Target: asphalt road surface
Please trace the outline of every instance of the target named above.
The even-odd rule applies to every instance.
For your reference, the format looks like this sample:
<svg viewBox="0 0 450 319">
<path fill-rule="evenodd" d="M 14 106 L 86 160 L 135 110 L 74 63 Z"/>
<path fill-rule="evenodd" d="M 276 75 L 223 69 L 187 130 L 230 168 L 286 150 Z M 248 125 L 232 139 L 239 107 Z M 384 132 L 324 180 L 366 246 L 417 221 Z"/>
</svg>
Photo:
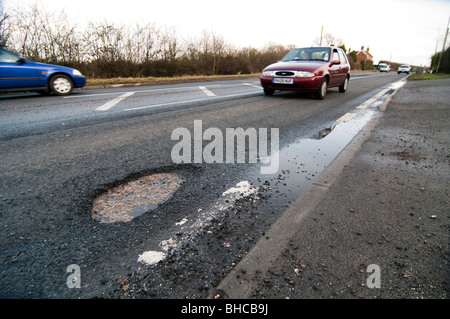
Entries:
<svg viewBox="0 0 450 319">
<path fill-rule="evenodd" d="M 340 151 L 377 112 L 383 102 L 404 79 L 404 75 L 371 73 L 367 75 L 353 77 L 345 94 L 331 88 L 324 100 L 316 100 L 310 95 L 295 93 L 278 93 L 271 97 L 265 97 L 256 78 L 240 80 L 78 90 L 68 97 L 42 96 L 33 93 L 0 96 L 0 141 L 1 145 L 0 222 L 1 235 L 0 266 L 0 298 L 116 298 L 123 297 L 146 298 L 206 298 L 280 215 L 320 174 Z M 194 121 L 200 121 L 203 129 L 214 128 L 225 133 L 227 128 L 279 129 L 279 170 L 274 174 L 261 174 L 261 161 L 254 163 L 175 163 L 171 154 L 176 141 L 171 139 L 173 131 L 182 127 L 194 133 Z M 169 199 L 128 221 L 103 223 L 93 218 L 92 209 L 95 198 L 115 186 L 158 173 L 165 173 L 180 179 L 180 186 Z M 145 263 L 146 252 L 160 253 L 152 256 L 163 256 L 158 264 Z"/>
</svg>

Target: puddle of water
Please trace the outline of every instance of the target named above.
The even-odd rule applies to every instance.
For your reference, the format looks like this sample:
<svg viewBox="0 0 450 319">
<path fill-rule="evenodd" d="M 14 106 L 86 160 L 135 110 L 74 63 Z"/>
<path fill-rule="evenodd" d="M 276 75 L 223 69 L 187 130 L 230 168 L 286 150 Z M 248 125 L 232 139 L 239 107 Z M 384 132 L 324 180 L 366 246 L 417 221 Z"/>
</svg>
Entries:
<svg viewBox="0 0 450 319">
<path fill-rule="evenodd" d="M 356 113 L 347 113 L 335 124 L 321 130 L 310 138 L 304 138 L 297 141 L 280 150 L 278 154 L 279 158 L 279 168 L 277 173 L 273 175 L 262 175 L 257 169 L 251 178 L 255 185 L 260 186 L 262 182 L 275 181 L 279 192 L 289 197 L 289 193 L 292 193 L 292 198 L 297 198 L 325 169 L 338 155 L 356 135 L 377 113 L 379 108 L 391 94 L 393 90 L 400 88 L 407 83 L 405 79 L 394 82 L 387 86 L 377 94 L 360 105 L 353 111 Z"/>
<path fill-rule="evenodd" d="M 161 204 L 170 198 L 173 193 L 178 189 L 182 182 L 182 178 L 175 174 L 164 173 L 154 174 L 155 175 L 145 176 L 140 178 L 118 186 L 111 189 L 94 200 L 92 211 L 92 218 L 101 223 L 128 222 L 134 218 L 157 208 Z"/>
<path fill-rule="evenodd" d="M 356 135 L 373 117 L 378 112 L 374 109 L 365 109 L 364 113 L 360 114 L 347 121 L 338 123 L 320 131 L 310 138 L 306 138 L 300 139 L 284 148 L 279 151 L 279 168 L 277 173 L 272 175 L 262 175 L 259 170 L 255 170 L 251 178 L 255 186 L 265 186 L 271 188 L 288 200 L 294 200 L 311 185 L 314 181 L 330 164 Z"/>
</svg>

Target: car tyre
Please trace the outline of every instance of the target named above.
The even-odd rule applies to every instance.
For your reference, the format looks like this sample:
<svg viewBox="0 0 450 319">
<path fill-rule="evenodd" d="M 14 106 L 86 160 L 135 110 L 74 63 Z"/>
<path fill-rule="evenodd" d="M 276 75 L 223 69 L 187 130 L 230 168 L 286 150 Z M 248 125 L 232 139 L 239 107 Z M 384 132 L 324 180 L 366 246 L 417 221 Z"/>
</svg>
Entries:
<svg viewBox="0 0 450 319">
<path fill-rule="evenodd" d="M 57 95 L 62 96 L 69 95 L 72 91 L 74 86 L 72 81 L 68 76 L 61 74 L 53 76 L 50 80 L 49 85 L 51 91 Z"/>
<path fill-rule="evenodd" d="M 348 83 L 349 79 L 347 76 L 346 78 L 341 86 L 339 86 L 339 92 L 344 93 L 345 93 L 348 87 Z"/>
<path fill-rule="evenodd" d="M 267 96 L 271 96 L 273 95 L 275 91 L 273 90 L 268 89 L 264 89 L 264 94 Z"/>
<path fill-rule="evenodd" d="M 322 100 L 324 99 L 327 92 L 328 84 L 328 82 L 326 78 L 324 78 L 315 95 L 317 99 Z"/>
</svg>

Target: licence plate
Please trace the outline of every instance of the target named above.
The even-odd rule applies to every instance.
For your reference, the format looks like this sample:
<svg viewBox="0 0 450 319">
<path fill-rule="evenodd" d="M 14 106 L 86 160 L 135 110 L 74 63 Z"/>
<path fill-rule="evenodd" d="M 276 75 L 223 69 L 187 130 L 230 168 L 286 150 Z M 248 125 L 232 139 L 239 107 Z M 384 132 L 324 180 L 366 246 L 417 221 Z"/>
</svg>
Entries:
<svg viewBox="0 0 450 319">
<path fill-rule="evenodd" d="M 292 78 L 273 78 L 273 83 L 284 84 L 292 84 L 294 83 L 294 79 Z"/>
</svg>

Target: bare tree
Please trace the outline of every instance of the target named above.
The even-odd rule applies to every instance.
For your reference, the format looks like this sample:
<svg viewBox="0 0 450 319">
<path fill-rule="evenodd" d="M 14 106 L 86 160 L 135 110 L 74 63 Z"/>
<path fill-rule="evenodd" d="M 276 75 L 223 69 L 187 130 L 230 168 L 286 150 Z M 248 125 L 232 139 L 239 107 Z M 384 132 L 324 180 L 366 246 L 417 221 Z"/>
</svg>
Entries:
<svg viewBox="0 0 450 319">
<path fill-rule="evenodd" d="M 153 60 L 157 56 L 156 47 L 157 39 L 159 35 L 157 28 L 154 24 L 149 23 L 143 26 L 137 24 L 128 39 L 128 52 L 127 57 L 136 63 L 147 63 Z"/>
<path fill-rule="evenodd" d="M 159 35 L 159 50 L 162 60 L 167 61 L 173 61 L 177 56 L 178 51 L 177 46 L 178 43 L 175 29 L 166 27 L 166 28 L 161 31 Z"/>
<path fill-rule="evenodd" d="M 321 44 L 321 39 L 320 37 L 316 37 L 313 43 L 315 45 L 331 46 L 332 45 L 336 46 L 340 46 L 344 45 L 344 41 L 340 38 L 335 37 L 333 34 L 329 33 L 326 33 L 323 35 L 322 42 Z"/>
<path fill-rule="evenodd" d="M 8 17 L 7 13 L 4 12 L 3 1 L 4 0 L 0 0 L 0 45 L 1 47 L 5 47 L 9 37 L 9 33 L 6 27 L 6 22 L 8 18 Z"/>
</svg>

